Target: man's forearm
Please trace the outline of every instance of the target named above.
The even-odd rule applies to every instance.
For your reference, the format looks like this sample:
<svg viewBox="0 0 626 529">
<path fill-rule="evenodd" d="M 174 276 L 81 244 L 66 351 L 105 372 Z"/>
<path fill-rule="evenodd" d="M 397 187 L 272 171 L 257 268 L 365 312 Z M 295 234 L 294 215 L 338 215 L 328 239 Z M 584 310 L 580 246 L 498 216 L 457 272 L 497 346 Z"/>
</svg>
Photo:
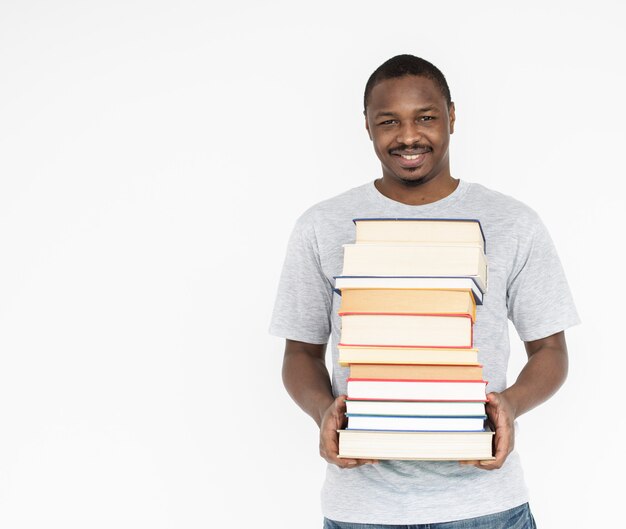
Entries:
<svg viewBox="0 0 626 529">
<path fill-rule="evenodd" d="M 515 383 L 502 393 L 509 401 L 513 407 L 516 418 L 547 400 L 561 387 L 567 377 L 568 365 L 568 358 L 564 332 L 561 332 L 546 338 L 526 343 L 526 348 L 530 358 L 520 373 Z"/>
<path fill-rule="evenodd" d="M 324 359 L 326 345 L 310 344 L 287 339 L 283 363 L 282 374 L 285 387 L 292 398 L 306 413 L 312 417 L 319 426 L 323 415 L 334 400 L 330 378 Z"/>
</svg>

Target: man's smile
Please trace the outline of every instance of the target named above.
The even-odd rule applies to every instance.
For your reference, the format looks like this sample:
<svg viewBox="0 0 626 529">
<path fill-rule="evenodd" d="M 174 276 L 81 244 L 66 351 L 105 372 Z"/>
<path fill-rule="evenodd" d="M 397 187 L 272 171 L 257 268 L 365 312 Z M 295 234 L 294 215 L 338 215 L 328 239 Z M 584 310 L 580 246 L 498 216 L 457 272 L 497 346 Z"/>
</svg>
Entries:
<svg viewBox="0 0 626 529">
<path fill-rule="evenodd" d="M 423 163 L 431 149 L 427 147 L 419 147 L 421 148 L 409 149 L 395 149 L 389 152 L 390 154 L 398 159 L 398 164 L 404 168 L 413 168 L 417 167 Z"/>
</svg>

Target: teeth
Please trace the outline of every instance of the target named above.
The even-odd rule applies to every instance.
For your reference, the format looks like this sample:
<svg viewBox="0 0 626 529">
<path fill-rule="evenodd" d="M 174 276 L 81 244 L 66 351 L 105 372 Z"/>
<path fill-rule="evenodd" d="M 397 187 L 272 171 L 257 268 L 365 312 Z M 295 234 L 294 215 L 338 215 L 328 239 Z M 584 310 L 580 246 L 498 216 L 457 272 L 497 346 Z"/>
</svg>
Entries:
<svg viewBox="0 0 626 529">
<path fill-rule="evenodd" d="M 420 155 L 403 155 L 405 154 L 401 155 L 403 159 L 409 160 L 413 160 L 417 159 Z"/>
</svg>

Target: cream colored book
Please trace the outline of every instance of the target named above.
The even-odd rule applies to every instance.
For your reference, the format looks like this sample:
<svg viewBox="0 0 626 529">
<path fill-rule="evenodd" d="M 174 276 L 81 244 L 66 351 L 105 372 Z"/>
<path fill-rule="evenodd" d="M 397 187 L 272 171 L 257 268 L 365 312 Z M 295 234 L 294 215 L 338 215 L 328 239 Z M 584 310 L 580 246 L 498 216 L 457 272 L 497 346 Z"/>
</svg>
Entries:
<svg viewBox="0 0 626 529">
<path fill-rule="evenodd" d="M 349 346 L 342 344 L 338 344 L 339 358 L 339 364 L 344 365 L 363 363 L 370 364 L 463 364 L 470 365 L 478 363 L 478 350 L 474 348 L 440 348 L 406 347 L 400 346 L 388 347 Z"/>
<path fill-rule="evenodd" d="M 474 279 L 484 293 L 487 289 L 487 261 L 482 248 L 474 246 L 423 246 L 378 243 L 374 244 L 350 244 L 344 245 L 344 260 L 342 276 L 397 276 L 468 277 Z"/>
<path fill-rule="evenodd" d="M 492 449 L 493 432 L 488 430 L 481 432 L 389 432 L 369 430 L 339 430 L 339 457 L 347 458 L 381 459 L 402 460 L 493 460 Z"/>
<path fill-rule="evenodd" d="M 400 314 L 396 315 L 388 314 L 344 314 L 341 319 L 341 343 L 345 345 L 389 346 L 440 347 L 452 348 L 457 347 L 472 347 L 473 341 L 473 323 L 470 315 L 444 315 Z"/>
<path fill-rule="evenodd" d="M 480 222 L 475 219 L 423 219 L 401 218 L 362 218 L 353 220 L 356 226 L 356 243 L 382 242 L 442 244 L 453 245 L 472 245 L 481 247 L 484 251 L 485 241 Z"/>
<path fill-rule="evenodd" d="M 480 365 L 440 365 L 436 364 L 426 365 L 382 364 L 352 364 L 350 367 L 350 378 L 390 379 L 436 380 L 482 380 L 483 376 L 483 367 Z"/>
</svg>

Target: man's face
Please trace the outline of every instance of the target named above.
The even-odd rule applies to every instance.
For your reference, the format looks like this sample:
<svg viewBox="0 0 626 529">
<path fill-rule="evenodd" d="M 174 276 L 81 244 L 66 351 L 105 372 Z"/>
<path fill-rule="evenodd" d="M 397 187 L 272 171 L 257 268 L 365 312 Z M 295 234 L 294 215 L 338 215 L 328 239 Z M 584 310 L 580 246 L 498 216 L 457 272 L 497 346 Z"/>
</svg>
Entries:
<svg viewBox="0 0 626 529">
<path fill-rule="evenodd" d="M 412 186 L 424 184 L 439 175 L 449 175 L 449 159 L 448 155 L 449 137 L 453 131 L 454 121 L 454 106 L 448 107 L 446 100 L 436 83 L 428 78 L 410 75 L 402 77 L 384 80 L 375 85 L 370 94 L 366 114 L 366 126 L 376 153 L 381 162 L 384 177 Z"/>
</svg>

